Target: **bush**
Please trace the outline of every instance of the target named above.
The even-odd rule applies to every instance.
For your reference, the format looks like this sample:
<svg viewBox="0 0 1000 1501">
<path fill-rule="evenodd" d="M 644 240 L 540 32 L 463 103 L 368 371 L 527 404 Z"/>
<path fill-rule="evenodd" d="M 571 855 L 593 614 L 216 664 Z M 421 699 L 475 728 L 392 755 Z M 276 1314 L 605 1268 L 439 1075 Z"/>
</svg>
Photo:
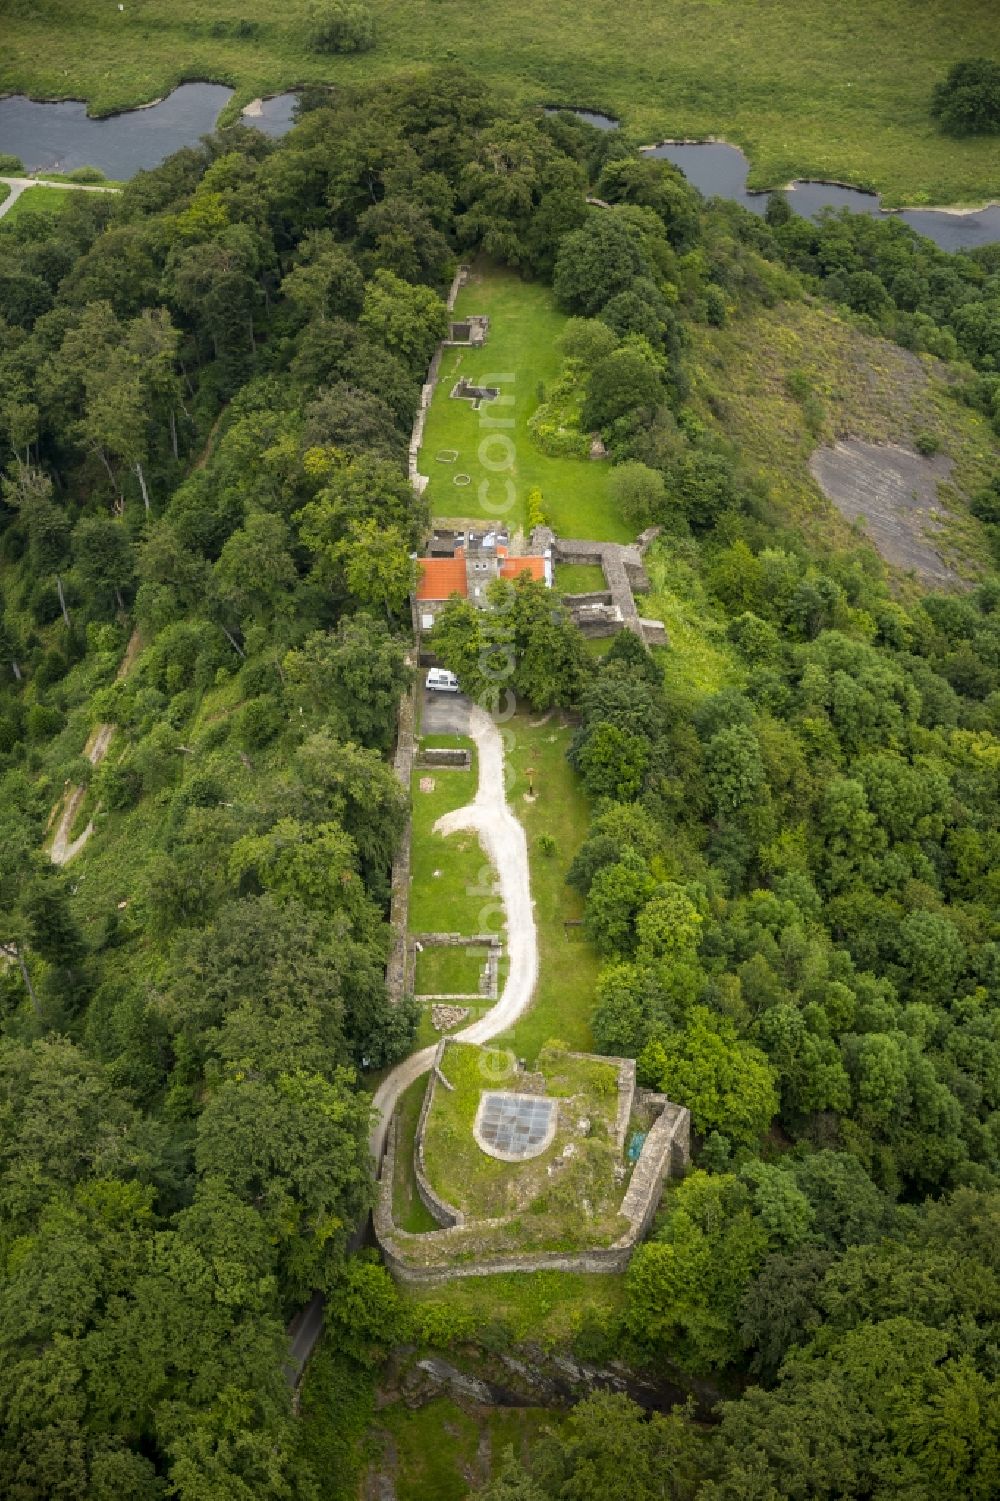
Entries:
<svg viewBox="0 0 1000 1501">
<path fill-rule="evenodd" d="M 527 503 L 527 528 L 529 533 L 537 527 L 545 526 L 546 522 L 542 504 L 542 493 L 539 487 L 534 487 L 528 492 Z"/>
<path fill-rule="evenodd" d="M 114 764 L 106 760 L 99 769 L 96 780 L 97 795 L 101 803 L 110 810 L 121 811 L 134 806 L 138 801 L 142 792 L 142 778 L 136 768 L 128 765 Z"/>
<path fill-rule="evenodd" d="M 578 428 L 563 425 L 561 410 L 551 403 L 545 403 L 537 408 L 529 420 L 528 428 L 532 438 L 541 452 L 551 457 L 585 459 L 589 457 L 591 440 L 589 436 Z"/>
<path fill-rule="evenodd" d="M 258 748 L 267 744 L 282 728 L 284 717 L 278 704 L 270 696 L 261 696 L 247 702 L 240 713 L 238 720 L 238 736 L 241 743 L 246 749 Z"/>
<path fill-rule="evenodd" d="M 947 133 L 959 136 L 1000 132 L 1000 64 L 984 57 L 955 63 L 945 81 L 935 87 L 930 113 Z"/>
<path fill-rule="evenodd" d="M 915 439 L 915 445 L 919 454 L 928 457 L 935 456 L 940 450 L 940 441 L 934 433 L 925 430 L 918 433 Z"/>
<path fill-rule="evenodd" d="M 314 0 L 309 9 L 309 23 L 310 45 L 314 51 L 333 53 L 352 53 L 370 50 L 375 45 L 375 22 L 371 9 L 359 0 Z"/>
<path fill-rule="evenodd" d="M 557 846 L 556 840 L 552 834 L 547 832 L 543 832 L 538 836 L 537 843 L 537 847 L 540 853 L 547 857 L 551 857 L 555 854 Z"/>
<path fill-rule="evenodd" d="M 7 153 L 0 153 L 0 175 L 10 176 L 23 175 L 25 169 L 22 160 L 17 156 Z"/>
<path fill-rule="evenodd" d="M 628 462 L 615 467 L 611 473 L 609 486 L 612 499 L 622 518 L 627 524 L 641 530 L 662 514 L 665 502 L 665 484 L 662 474 L 640 462 Z"/>
<path fill-rule="evenodd" d="M 58 709 L 36 702 L 28 709 L 26 723 L 28 738 L 36 743 L 46 740 L 60 731 L 63 724 L 63 715 Z"/>
<path fill-rule="evenodd" d="M 100 169 L 94 166 L 84 165 L 73 169 L 65 175 L 69 181 L 82 184 L 99 184 L 106 181 L 106 174 Z"/>
</svg>

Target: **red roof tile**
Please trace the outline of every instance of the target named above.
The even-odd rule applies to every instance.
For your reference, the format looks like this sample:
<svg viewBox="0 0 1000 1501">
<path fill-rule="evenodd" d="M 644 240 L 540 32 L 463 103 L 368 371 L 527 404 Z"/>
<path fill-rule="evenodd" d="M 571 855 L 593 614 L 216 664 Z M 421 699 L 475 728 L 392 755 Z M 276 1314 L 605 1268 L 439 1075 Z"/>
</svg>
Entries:
<svg viewBox="0 0 1000 1501">
<path fill-rule="evenodd" d="M 504 558 L 500 564 L 500 576 L 505 579 L 515 580 L 524 573 L 528 573 L 533 580 L 544 581 L 545 577 L 545 560 L 541 557 L 533 556 Z"/>
<path fill-rule="evenodd" d="M 456 593 L 463 597 L 467 597 L 467 586 L 466 567 L 464 557 L 420 559 L 420 576 L 415 594 L 418 601 L 433 601 L 444 600 Z"/>
</svg>

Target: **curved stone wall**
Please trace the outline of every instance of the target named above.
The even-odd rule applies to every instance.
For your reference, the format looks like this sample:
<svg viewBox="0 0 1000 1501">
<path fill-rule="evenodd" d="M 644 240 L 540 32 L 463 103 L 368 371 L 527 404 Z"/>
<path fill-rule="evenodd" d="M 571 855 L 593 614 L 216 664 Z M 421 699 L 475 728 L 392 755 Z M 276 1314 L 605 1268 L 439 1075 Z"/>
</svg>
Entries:
<svg viewBox="0 0 1000 1501">
<path fill-rule="evenodd" d="M 619 1108 L 615 1132 L 620 1150 L 623 1146 L 633 1099 L 655 1115 L 619 1210 L 629 1222 L 629 1229 L 613 1245 L 570 1252 L 530 1252 L 449 1265 L 428 1265 L 419 1259 L 421 1253 L 464 1241 L 468 1225 L 462 1212 L 439 1197 L 427 1181 L 423 1159 L 423 1131 L 440 1076 L 439 1065 L 447 1041 L 439 1043 L 420 1115 L 414 1145 L 414 1169 L 418 1192 L 429 1212 L 444 1228 L 421 1235 L 403 1231 L 394 1224 L 392 1208 L 393 1184 L 398 1123 L 395 1117 L 388 1135 L 373 1222 L 386 1264 L 399 1281 L 414 1284 L 436 1284 L 475 1276 L 554 1269 L 597 1274 L 624 1271 L 637 1244 L 647 1232 L 659 1205 L 665 1178 L 682 1175 L 690 1160 L 690 1112 L 661 1095 L 636 1089 L 634 1060 L 577 1054 L 607 1064 L 619 1065 Z M 504 1220 L 475 1221 L 484 1229 L 505 1224 Z"/>
</svg>

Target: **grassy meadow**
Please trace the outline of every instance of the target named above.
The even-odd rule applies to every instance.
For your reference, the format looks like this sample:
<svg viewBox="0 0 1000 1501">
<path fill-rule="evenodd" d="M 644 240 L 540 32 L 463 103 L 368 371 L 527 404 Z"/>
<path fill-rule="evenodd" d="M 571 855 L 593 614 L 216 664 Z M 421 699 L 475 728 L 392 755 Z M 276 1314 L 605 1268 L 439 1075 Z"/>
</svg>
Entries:
<svg viewBox="0 0 1000 1501">
<path fill-rule="evenodd" d="M 498 1472 L 505 1451 L 510 1446 L 523 1461 L 533 1445 L 547 1429 L 558 1428 L 562 1420 L 559 1412 L 541 1408 L 471 1408 L 440 1396 L 414 1410 L 398 1399 L 381 1407 L 370 1445 L 377 1452 L 372 1464 L 383 1484 L 387 1477 L 397 1501 L 467 1501 L 470 1477 L 483 1481 Z"/>
<path fill-rule="evenodd" d="M 889 204 L 979 202 L 1000 192 L 996 143 L 987 138 L 957 142 L 939 134 L 927 111 L 933 85 L 961 58 L 998 53 L 996 0 L 681 0 L 663 0 L 655 7 L 633 1 L 539 7 L 528 0 L 502 0 L 487 12 L 469 0 L 375 0 L 379 37 L 374 52 L 354 57 L 320 56 L 309 50 L 305 0 L 292 0 L 278 11 L 261 0 L 218 0 L 208 9 L 198 0 L 128 0 L 123 13 L 105 0 L 55 0 L 38 7 L 17 1 L 4 7 L 0 91 L 22 91 L 39 98 L 84 98 L 99 115 L 162 97 L 183 80 L 206 79 L 235 87 L 230 114 L 253 97 L 314 82 L 357 83 L 451 58 L 479 71 L 487 88 L 524 102 L 584 106 L 612 113 L 641 138 L 721 136 L 742 146 L 753 160 L 752 187 L 774 186 L 795 176 L 831 178 L 880 189 Z"/>
<path fill-rule="evenodd" d="M 0 221 L 0 230 L 15 223 L 27 214 L 34 213 L 52 214 L 62 210 L 74 190 L 43 186 L 35 186 L 22 192 Z"/>
<path fill-rule="evenodd" d="M 436 390 L 428 415 L 420 457 L 420 470 L 430 478 L 427 495 L 434 518 L 488 518 L 514 527 L 524 527 L 528 492 L 539 487 L 546 521 L 562 536 L 629 541 L 631 534 L 617 515 L 609 497 L 609 464 L 545 455 L 528 432 L 528 422 L 539 403 L 539 390 L 557 378 L 563 364 L 557 345 L 566 321 L 547 286 L 523 281 L 506 268 L 478 265 L 457 299 L 455 315 L 486 314 L 492 321 L 484 349 L 446 349 Z M 474 410 L 469 402 L 451 399 L 450 390 L 462 375 L 475 384 L 499 385 L 502 399 Z M 459 453 L 455 462 L 440 462 L 437 455 L 450 451 Z M 498 472 L 495 465 L 505 462 L 513 444 L 512 465 Z M 471 483 L 455 485 L 457 475 L 469 475 Z M 513 420 L 513 428 L 497 426 Z"/>
</svg>

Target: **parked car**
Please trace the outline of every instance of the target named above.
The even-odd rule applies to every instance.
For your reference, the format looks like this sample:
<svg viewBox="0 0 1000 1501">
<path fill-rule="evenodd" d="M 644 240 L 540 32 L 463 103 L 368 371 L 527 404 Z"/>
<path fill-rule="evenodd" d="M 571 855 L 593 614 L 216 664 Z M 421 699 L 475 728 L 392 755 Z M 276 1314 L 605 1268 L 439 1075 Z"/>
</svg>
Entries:
<svg viewBox="0 0 1000 1501">
<path fill-rule="evenodd" d="M 427 674 L 426 687 L 430 691 L 457 693 L 461 690 L 457 677 L 452 673 L 442 668 L 430 668 Z"/>
</svg>

